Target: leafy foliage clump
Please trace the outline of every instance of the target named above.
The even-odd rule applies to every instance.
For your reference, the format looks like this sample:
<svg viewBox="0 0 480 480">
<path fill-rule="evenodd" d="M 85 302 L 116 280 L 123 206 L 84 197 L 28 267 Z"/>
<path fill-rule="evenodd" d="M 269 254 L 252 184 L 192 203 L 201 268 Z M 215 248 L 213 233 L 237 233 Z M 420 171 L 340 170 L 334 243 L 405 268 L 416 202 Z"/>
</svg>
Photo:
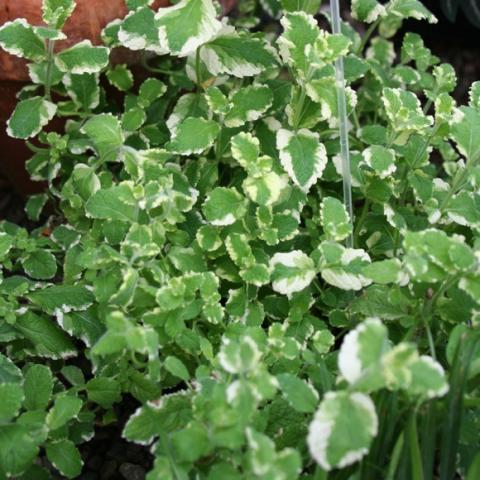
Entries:
<svg viewBox="0 0 480 480">
<path fill-rule="evenodd" d="M 437 20 L 418 0 L 352 0 L 352 17 L 371 25 L 362 38 L 351 25 L 343 24 L 341 35 L 320 28 L 319 1 L 266 0 L 241 2 L 236 20 L 220 19 L 211 0 L 183 0 L 154 14 L 147 1 L 126 1 L 131 13 L 103 30 L 104 47 L 85 41 L 58 53 L 53 46 L 64 37 L 61 28 L 75 7 L 73 0 L 43 0 L 44 27 L 35 27 L 20 19 L 0 27 L 0 45 L 9 52 L 28 60 L 32 85 L 24 88 L 7 127 L 10 135 L 25 140 L 37 136 L 27 168 L 33 179 L 48 182 L 48 191 L 30 198 L 26 208 L 32 220 L 48 219 L 33 233 L 7 222 L 0 223 L 0 256 L 3 266 L 0 287 L 0 398 L 0 470 L 2 477 L 43 478 L 46 474 L 34 459 L 41 454 L 65 477 L 76 478 L 82 470 L 81 446 L 95 435 L 96 426 L 116 421 L 116 408 L 128 394 L 139 404 L 122 431 L 126 440 L 148 446 L 156 459 L 147 479 L 353 479 L 382 478 L 450 480 L 456 473 L 478 479 L 480 441 L 470 426 L 479 421 L 480 201 L 480 82 L 471 86 L 469 105 L 458 107 L 452 95 L 457 80 L 451 65 L 441 64 L 416 34 L 406 34 L 398 52 L 391 40 L 406 18 Z M 355 219 L 343 207 L 335 60 L 343 57 L 345 68 Z M 110 51 L 121 45 L 139 53 L 143 69 L 109 62 Z M 280 35 L 260 31 L 257 14 L 264 12 L 281 23 Z M 66 119 L 63 132 L 47 130 L 54 116 Z M 354 248 L 343 245 L 353 234 Z"/>
</svg>

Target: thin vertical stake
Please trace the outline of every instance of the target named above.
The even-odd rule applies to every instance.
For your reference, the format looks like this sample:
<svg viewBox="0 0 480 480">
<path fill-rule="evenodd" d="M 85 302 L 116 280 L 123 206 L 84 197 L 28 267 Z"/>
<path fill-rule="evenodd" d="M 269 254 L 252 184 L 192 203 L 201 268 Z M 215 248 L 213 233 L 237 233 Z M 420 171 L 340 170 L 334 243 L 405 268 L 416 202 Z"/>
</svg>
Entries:
<svg viewBox="0 0 480 480">
<path fill-rule="evenodd" d="M 339 124 L 340 140 L 342 163 L 343 189 L 344 203 L 346 209 L 350 217 L 351 227 L 352 232 L 346 240 L 347 247 L 353 248 L 353 208 L 352 204 L 351 171 L 348 132 L 348 126 L 346 102 L 344 71 L 344 66 L 343 57 L 339 57 L 335 62 L 337 93 Z M 330 5 L 332 21 L 332 30 L 334 34 L 341 34 L 341 22 L 339 4 L 339 0 L 330 0 Z"/>
</svg>

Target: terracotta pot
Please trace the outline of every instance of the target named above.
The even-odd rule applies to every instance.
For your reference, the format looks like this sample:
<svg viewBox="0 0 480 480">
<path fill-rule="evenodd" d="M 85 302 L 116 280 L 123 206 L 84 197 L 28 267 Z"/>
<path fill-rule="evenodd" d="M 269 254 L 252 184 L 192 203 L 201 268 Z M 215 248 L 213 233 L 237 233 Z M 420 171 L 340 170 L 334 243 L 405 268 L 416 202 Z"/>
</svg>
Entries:
<svg viewBox="0 0 480 480">
<path fill-rule="evenodd" d="M 25 162 L 31 155 L 24 142 L 9 138 L 6 134 L 6 123 L 15 106 L 16 100 L 15 94 L 29 81 L 28 73 L 25 61 L 0 50 L 0 151 L 4 152 L 0 161 L 0 169 L 4 174 L 22 194 L 26 195 L 44 189 L 41 185 L 32 183 L 24 167 Z M 127 12 L 124 0 L 76 0 L 77 5 L 72 15 L 67 22 L 64 29 L 68 39 L 62 42 L 58 42 L 58 48 L 64 48 L 89 38 L 94 44 L 101 44 L 101 31 L 111 20 L 124 17 Z M 18 18 L 25 18 L 31 25 L 42 25 L 41 12 L 42 0 L 0 0 L 0 25 Z M 238 0 L 221 0 L 224 14 L 229 12 L 236 4 Z M 157 9 L 168 5 L 170 0 L 155 0 L 152 8 Z M 122 62 L 126 61 L 124 54 L 122 52 L 114 58 Z"/>
</svg>

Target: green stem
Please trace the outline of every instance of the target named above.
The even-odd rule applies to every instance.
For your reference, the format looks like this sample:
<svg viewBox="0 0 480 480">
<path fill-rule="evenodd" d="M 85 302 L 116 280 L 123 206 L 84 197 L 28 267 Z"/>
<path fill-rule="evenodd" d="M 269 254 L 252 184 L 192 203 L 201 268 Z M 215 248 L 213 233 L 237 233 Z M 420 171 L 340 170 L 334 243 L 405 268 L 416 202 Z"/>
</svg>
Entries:
<svg viewBox="0 0 480 480">
<path fill-rule="evenodd" d="M 363 224 L 368 213 L 370 206 L 370 202 L 367 198 L 364 203 L 360 216 L 357 222 L 356 223 L 354 233 L 354 246 L 358 246 L 358 242 L 361 230 L 363 226 Z"/>
<path fill-rule="evenodd" d="M 373 22 L 367 30 L 364 35 L 357 51 L 357 54 L 361 54 L 370 38 L 380 23 L 381 18 L 380 18 Z"/>
<path fill-rule="evenodd" d="M 407 433 L 410 455 L 411 464 L 412 470 L 412 480 L 424 480 L 423 467 L 418 437 L 417 422 L 417 414 L 416 409 L 411 415 L 407 427 Z"/>
<path fill-rule="evenodd" d="M 399 463 L 404 444 L 404 436 L 403 431 L 399 436 L 395 444 L 389 465 L 386 480 L 395 480 L 395 476 Z"/>
<path fill-rule="evenodd" d="M 159 438 L 160 442 L 167 457 L 169 461 L 173 475 L 175 480 L 183 480 L 184 476 L 177 470 L 176 462 L 174 458 L 170 447 L 169 440 L 167 437 L 167 434 L 162 434 Z"/>
<path fill-rule="evenodd" d="M 47 40 L 47 65 L 46 69 L 45 88 L 45 96 L 46 100 L 51 100 L 51 85 L 52 69 L 54 58 L 54 52 L 55 40 Z"/>
<path fill-rule="evenodd" d="M 462 187 L 470 172 L 470 163 L 467 164 L 461 173 L 456 175 L 455 176 L 452 186 L 445 198 L 442 201 L 439 207 L 440 212 L 442 213 L 448 204 L 450 200 Z"/>
<path fill-rule="evenodd" d="M 196 51 L 195 66 L 196 79 L 198 88 L 197 89 L 197 93 L 198 91 L 199 93 L 202 88 L 201 68 L 201 64 L 200 51 L 201 47 L 202 46 L 198 47 Z"/>
</svg>

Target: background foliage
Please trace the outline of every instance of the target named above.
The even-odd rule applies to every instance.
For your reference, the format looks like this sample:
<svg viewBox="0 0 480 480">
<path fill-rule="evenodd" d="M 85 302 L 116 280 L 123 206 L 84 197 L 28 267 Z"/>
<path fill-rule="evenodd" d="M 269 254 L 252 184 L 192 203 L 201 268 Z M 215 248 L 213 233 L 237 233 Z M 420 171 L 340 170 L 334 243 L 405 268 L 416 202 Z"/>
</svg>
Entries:
<svg viewBox="0 0 480 480">
<path fill-rule="evenodd" d="M 459 107 L 451 95 L 457 82 L 453 68 L 435 57 L 417 34 L 406 34 L 397 53 L 391 39 L 408 17 L 435 23 L 435 17 L 417 0 L 399 1 L 353 0 L 352 17 L 369 25 L 363 37 L 346 23 L 340 36 L 319 28 L 318 1 L 269 0 L 241 2 L 236 20 L 218 20 L 211 0 L 184 0 L 155 14 L 143 0 L 129 1 L 130 15 L 105 27 L 103 47 L 85 41 L 58 53 L 53 46 L 75 4 L 70 0 L 44 0 L 44 28 L 18 20 L 0 27 L 0 44 L 6 51 L 30 60 L 31 85 L 23 89 L 9 123 L 9 135 L 28 141 L 33 155 L 27 166 L 32 178 L 48 182 L 48 191 L 30 198 L 26 208 L 31 219 L 47 218 L 45 225 L 31 232 L 7 222 L 0 223 L 0 258 L 3 264 L 0 288 L 0 393 L 0 467 L 3 477 L 48 478 L 49 473 L 34 460 L 39 455 L 67 478 L 76 478 L 82 470 L 81 447 L 95 436 L 95 428 L 115 421 L 118 406 L 132 396 L 138 407 L 122 430 L 126 440 L 150 447 L 155 459 L 147 479 L 370 479 L 478 478 L 478 388 L 480 352 L 478 329 L 479 269 L 480 83 L 472 84 L 469 105 Z M 354 229 L 342 203 L 334 60 L 345 57 L 355 210 Z M 141 53 L 143 71 L 109 63 L 110 49 L 122 45 Z M 280 20 L 281 35 L 261 31 L 258 13 Z M 68 119 L 62 132 L 50 132 L 47 126 L 54 116 Z M 353 233 L 354 249 L 342 244 Z"/>
</svg>

